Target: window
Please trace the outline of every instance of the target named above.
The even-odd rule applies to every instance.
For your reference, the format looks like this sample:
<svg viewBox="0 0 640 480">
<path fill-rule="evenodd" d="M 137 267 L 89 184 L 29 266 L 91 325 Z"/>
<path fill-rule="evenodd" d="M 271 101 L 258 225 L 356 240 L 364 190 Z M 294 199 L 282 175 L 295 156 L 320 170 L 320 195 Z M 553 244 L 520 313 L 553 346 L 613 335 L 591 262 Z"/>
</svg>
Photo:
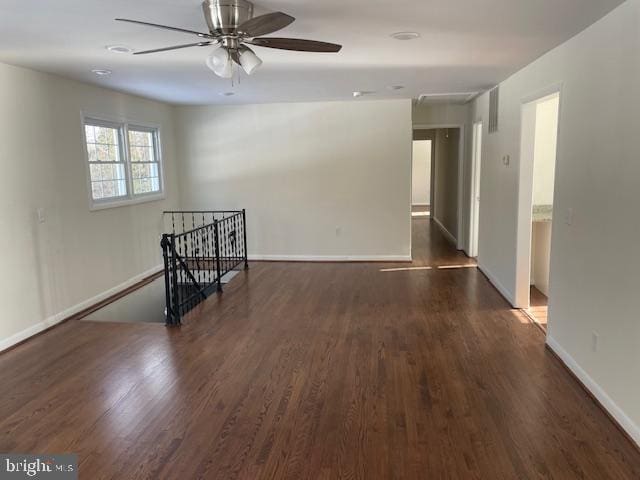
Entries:
<svg viewBox="0 0 640 480">
<path fill-rule="evenodd" d="M 122 153 L 122 131 L 120 126 L 110 124 L 93 122 L 85 125 L 85 132 L 90 175 L 91 194 L 94 201 L 126 197 L 127 193 L 125 167 L 125 163 Z"/>
<path fill-rule="evenodd" d="M 89 190 L 93 208 L 98 208 L 154 200 L 162 197 L 162 176 L 158 128 L 85 118 L 84 129 L 88 167 Z"/>
</svg>

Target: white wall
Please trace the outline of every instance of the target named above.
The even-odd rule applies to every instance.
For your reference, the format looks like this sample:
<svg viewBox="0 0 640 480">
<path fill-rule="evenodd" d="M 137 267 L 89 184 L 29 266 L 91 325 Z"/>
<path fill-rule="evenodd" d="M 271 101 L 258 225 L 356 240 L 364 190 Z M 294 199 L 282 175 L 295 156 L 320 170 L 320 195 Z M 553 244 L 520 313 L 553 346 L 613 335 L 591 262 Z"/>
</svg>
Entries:
<svg viewBox="0 0 640 480">
<path fill-rule="evenodd" d="M 640 216 L 636 213 L 640 188 L 640 148 L 638 143 L 640 91 L 638 87 L 640 78 L 640 0 L 629 0 L 604 18 L 566 43 L 548 53 L 501 84 L 500 97 L 500 132 L 484 136 L 479 260 L 483 269 L 513 302 L 516 285 L 516 250 L 519 200 L 518 193 L 519 163 L 521 102 L 552 92 L 554 85 L 562 85 L 551 260 L 549 327 L 548 342 L 632 436 L 640 443 L 640 384 L 636 375 L 640 365 L 640 324 L 637 311 L 637 297 L 640 261 L 634 241 L 640 233 Z M 488 120 L 488 93 L 475 100 L 472 116 Z M 592 347 L 593 332 L 600 334 L 597 352 Z M 570 226 L 564 221 L 569 208 L 575 212 Z M 500 158 L 508 153 L 512 164 L 504 166 Z"/>
<path fill-rule="evenodd" d="M 165 207 L 176 206 L 177 191 L 171 107 L 29 70 L 0 64 L 0 158 L 2 162 L 2 174 L 0 178 L 0 252 L 2 267 L 0 279 L 3 313 L 0 323 L 0 349 L 5 348 L 74 312 L 78 305 L 159 265 L 161 261 L 159 243 L 160 213 Z M 168 200 L 133 206 L 90 212 L 89 206 L 82 132 L 81 111 L 95 115 L 122 116 L 135 120 L 160 124 L 166 172 Z M 36 208 L 45 208 L 45 223 L 37 223 Z"/>
<path fill-rule="evenodd" d="M 556 156 L 559 102 L 559 95 L 555 94 L 549 98 L 536 104 L 535 135 L 535 145 L 533 179 L 533 205 L 553 205 L 553 200 Z"/>
<path fill-rule="evenodd" d="M 431 191 L 431 162 L 432 142 L 429 140 L 413 140 L 413 152 L 412 156 L 413 160 L 412 179 L 412 205 L 430 205 Z"/>
<path fill-rule="evenodd" d="M 182 206 L 188 208 L 247 208 L 249 254 L 255 258 L 302 258 L 321 259 L 410 258 L 411 153 L 412 147 L 411 101 L 393 100 L 207 107 L 179 107 L 177 112 L 182 178 Z"/>
</svg>

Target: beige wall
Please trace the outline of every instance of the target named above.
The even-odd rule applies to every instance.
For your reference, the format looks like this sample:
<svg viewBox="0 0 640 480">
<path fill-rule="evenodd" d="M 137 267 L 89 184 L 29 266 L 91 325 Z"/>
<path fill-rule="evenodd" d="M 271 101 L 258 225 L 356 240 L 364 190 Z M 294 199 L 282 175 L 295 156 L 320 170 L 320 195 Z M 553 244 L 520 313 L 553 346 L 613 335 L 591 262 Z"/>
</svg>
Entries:
<svg viewBox="0 0 640 480">
<path fill-rule="evenodd" d="M 158 236 L 160 232 L 160 213 L 163 208 L 177 206 L 177 189 L 173 135 L 172 109 L 165 105 L 28 70 L 0 64 L 0 157 L 2 164 L 0 191 L 0 252 L 2 267 L 0 286 L 3 314 L 0 323 L 0 350 L 56 322 L 90 299 L 159 265 L 161 260 Z M 120 116 L 139 121 L 160 124 L 165 165 L 168 200 L 91 212 L 89 206 L 82 132 L 81 111 L 94 115 Z M 38 223 L 36 210 L 44 207 L 45 223 Z"/>
<path fill-rule="evenodd" d="M 448 104 L 439 104 L 413 105 L 412 110 L 413 125 L 460 125 L 468 123 L 469 105 Z"/>
<path fill-rule="evenodd" d="M 412 205 L 429 205 L 431 201 L 431 178 L 432 144 L 431 140 L 413 140 L 413 153 L 412 157 L 413 161 L 412 186 Z"/>
<path fill-rule="evenodd" d="M 519 264 L 517 260 L 519 189 L 519 171 L 532 167 L 519 163 L 521 105 L 524 100 L 549 93 L 553 86 L 562 85 L 551 257 L 549 325 L 548 342 L 636 441 L 640 442 L 640 384 L 637 373 L 640 362 L 640 324 L 637 311 L 638 276 L 640 260 L 634 240 L 640 232 L 640 218 L 637 214 L 638 194 L 640 190 L 640 148 L 638 143 L 640 91 L 638 84 L 640 68 L 640 0 L 629 0 L 594 25 L 523 69 L 500 85 L 500 132 L 487 136 L 488 93 L 476 99 L 472 115 L 485 120 L 482 168 L 480 244 L 479 260 L 482 267 L 511 301 L 515 302 Z M 508 153 L 513 160 L 509 166 L 503 165 L 501 158 Z M 598 349 L 593 348 L 593 333 L 599 336 Z"/>
<path fill-rule="evenodd" d="M 533 205 L 553 205 L 554 182 L 555 174 L 558 120 L 559 104 L 559 96 L 555 95 L 550 98 L 540 102 L 536 106 L 535 133 L 534 171 L 533 188 Z"/>
<path fill-rule="evenodd" d="M 286 259 L 408 259 L 410 254 L 411 155 L 412 150 L 411 105 L 410 100 L 392 100 L 207 107 L 181 107 L 176 110 L 182 163 L 182 206 L 189 208 L 246 208 L 248 220 L 248 246 L 250 255 L 255 258 Z"/>
<path fill-rule="evenodd" d="M 456 240 L 458 235 L 458 193 L 459 151 L 460 129 L 436 129 L 434 174 L 434 188 L 435 202 L 433 216 Z"/>
<path fill-rule="evenodd" d="M 549 293 L 549 274 L 552 232 L 551 226 L 551 222 L 534 222 L 532 226 L 531 255 L 531 284 L 536 286 L 539 291 L 548 297 Z"/>
</svg>

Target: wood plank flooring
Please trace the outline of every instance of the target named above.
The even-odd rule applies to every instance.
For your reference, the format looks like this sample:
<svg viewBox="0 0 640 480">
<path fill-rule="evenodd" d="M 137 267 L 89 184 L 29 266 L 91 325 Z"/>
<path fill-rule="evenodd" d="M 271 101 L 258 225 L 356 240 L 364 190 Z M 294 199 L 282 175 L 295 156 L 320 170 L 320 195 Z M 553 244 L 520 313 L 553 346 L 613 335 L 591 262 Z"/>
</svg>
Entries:
<svg viewBox="0 0 640 480">
<path fill-rule="evenodd" d="M 453 249 L 427 219 L 414 220 L 414 262 L 410 264 L 319 264 L 255 263 L 228 285 L 223 296 L 211 298 L 190 315 L 180 330 L 152 324 L 124 324 L 71 321 L 0 356 L 0 452 L 78 452 L 81 479 L 545 479 L 640 479 L 640 455 L 544 346 L 543 333 L 520 313 L 513 311 L 468 258 Z"/>
<path fill-rule="evenodd" d="M 542 292 L 532 285 L 530 288 L 530 304 L 529 313 L 541 327 L 545 330 L 547 329 L 548 317 L 548 299 Z"/>
</svg>

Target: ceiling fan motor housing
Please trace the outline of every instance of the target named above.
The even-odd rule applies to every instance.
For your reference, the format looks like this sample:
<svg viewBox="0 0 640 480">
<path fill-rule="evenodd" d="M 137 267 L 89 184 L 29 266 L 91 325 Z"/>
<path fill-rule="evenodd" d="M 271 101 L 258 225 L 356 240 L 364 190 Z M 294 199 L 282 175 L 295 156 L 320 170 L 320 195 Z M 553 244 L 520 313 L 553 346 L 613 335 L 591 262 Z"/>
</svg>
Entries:
<svg viewBox="0 0 640 480">
<path fill-rule="evenodd" d="M 253 4 L 245 0 L 205 0 L 202 5 L 206 21 L 211 34 L 218 35 L 237 35 L 237 27 L 243 23 L 253 18 Z"/>
</svg>

